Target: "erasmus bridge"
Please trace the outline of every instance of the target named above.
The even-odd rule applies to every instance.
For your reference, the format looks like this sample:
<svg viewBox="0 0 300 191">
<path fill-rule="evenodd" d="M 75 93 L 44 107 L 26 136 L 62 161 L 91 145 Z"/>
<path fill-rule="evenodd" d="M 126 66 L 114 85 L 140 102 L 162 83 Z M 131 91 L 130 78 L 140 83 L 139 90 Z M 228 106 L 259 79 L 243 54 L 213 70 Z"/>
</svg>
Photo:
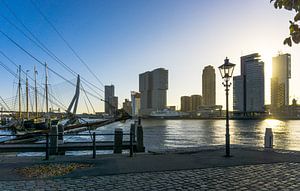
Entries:
<svg viewBox="0 0 300 191">
<path fill-rule="evenodd" d="M 96 114 L 97 106 L 104 101 L 104 85 L 95 72 L 90 68 L 88 64 L 70 44 L 55 25 L 51 22 L 34 1 L 30 1 L 36 11 L 46 24 L 50 27 L 65 46 L 73 55 L 79 64 L 83 66 L 97 83 L 92 82 L 76 71 L 45 44 L 18 15 L 9 5 L 5 0 L 1 0 L 0 3 L 5 7 L 12 18 L 2 12 L 0 14 L 0 18 L 2 25 L 0 28 L 0 35 L 8 41 L 12 45 L 18 49 L 20 54 L 24 55 L 36 63 L 32 67 L 24 69 L 22 61 L 18 61 L 14 58 L 10 57 L 8 50 L 0 49 L 0 65 L 16 83 L 12 84 L 15 89 L 15 95 L 7 98 L 0 96 L 0 106 L 3 113 L 8 112 L 23 114 L 28 113 L 37 115 L 41 113 L 68 111 L 75 114 L 78 107 L 86 113 Z M 38 56 L 34 53 L 33 49 L 38 49 L 47 55 L 47 60 Z M 17 32 L 23 37 L 22 41 L 15 39 L 13 35 Z M 56 84 L 51 84 L 51 80 L 49 76 L 61 80 Z M 10 33 L 3 30 L 4 24 L 13 29 Z M 33 45 L 31 49 L 24 45 L 26 41 Z M 37 74 L 43 74 L 44 79 L 37 80 Z M 64 69 L 60 70 L 53 66 L 57 64 Z M 66 74 L 74 77 L 69 79 Z M 37 68 L 42 69 L 42 72 L 37 70 Z M 29 72 L 29 70 L 34 72 Z"/>
</svg>

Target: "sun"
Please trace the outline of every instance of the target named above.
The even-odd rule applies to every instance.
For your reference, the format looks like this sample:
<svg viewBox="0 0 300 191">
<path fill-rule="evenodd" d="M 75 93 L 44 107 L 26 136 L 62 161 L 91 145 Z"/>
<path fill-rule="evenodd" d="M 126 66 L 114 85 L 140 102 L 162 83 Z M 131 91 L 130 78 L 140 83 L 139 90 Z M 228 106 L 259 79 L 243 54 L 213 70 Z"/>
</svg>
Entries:
<svg viewBox="0 0 300 191">
<path fill-rule="evenodd" d="M 265 71 L 265 77 L 266 79 L 270 79 L 272 76 L 272 57 L 275 57 L 276 55 L 276 53 L 269 51 L 262 51 L 261 54 L 261 60 L 266 64 L 264 65 Z"/>
</svg>

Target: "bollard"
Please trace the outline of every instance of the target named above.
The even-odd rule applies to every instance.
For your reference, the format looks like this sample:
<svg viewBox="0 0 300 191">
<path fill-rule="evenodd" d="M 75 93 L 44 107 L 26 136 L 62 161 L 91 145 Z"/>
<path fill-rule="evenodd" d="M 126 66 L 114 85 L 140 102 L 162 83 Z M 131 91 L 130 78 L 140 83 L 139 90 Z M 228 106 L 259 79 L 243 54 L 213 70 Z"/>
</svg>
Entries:
<svg viewBox="0 0 300 191">
<path fill-rule="evenodd" d="M 266 128 L 265 135 L 264 144 L 265 148 L 273 148 L 273 135 L 272 128 Z"/>
<path fill-rule="evenodd" d="M 137 146 L 136 151 L 139 152 L 145 152 L 145 149 L 143 141 L 143 129 L 142 125 L 138 125 L 137 128 Z"/>
<path fill-rule="evenodd" d="M 115 129 L 114 142 L 114 151 L 115 155 L 117 153 L 122 153 L 122 148 L 123 134 L 123 130 L 121 128 L 117 128 Z"/>
<path fill-rule="evenodd" d="M 52 125 L 50 128 L 50 155 L 54 155 L 58 154 L 58 129 L 57 125 Z"/>
</svg>

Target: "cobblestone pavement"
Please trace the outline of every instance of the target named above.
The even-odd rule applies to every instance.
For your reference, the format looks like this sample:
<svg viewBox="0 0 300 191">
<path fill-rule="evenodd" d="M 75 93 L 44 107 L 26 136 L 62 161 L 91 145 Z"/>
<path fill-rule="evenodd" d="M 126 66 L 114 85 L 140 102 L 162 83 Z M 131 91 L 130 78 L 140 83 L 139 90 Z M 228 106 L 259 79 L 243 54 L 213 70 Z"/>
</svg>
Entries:
<svg viewBox="0 0 300 191">
<path fill-rule="evenodd" d="M 138 173 L 104 176 L 73 178 L 63 178 L 39 180 L 21 181 L 0 181 L 0 190 L 69 190 L 67 191 L 74 190 L 300 190 L 300 163 L 276 163 L 274 164 L 266 164 L 242 166 L 215 168 L 173 171 L 144 173 Z"/>
</svg>

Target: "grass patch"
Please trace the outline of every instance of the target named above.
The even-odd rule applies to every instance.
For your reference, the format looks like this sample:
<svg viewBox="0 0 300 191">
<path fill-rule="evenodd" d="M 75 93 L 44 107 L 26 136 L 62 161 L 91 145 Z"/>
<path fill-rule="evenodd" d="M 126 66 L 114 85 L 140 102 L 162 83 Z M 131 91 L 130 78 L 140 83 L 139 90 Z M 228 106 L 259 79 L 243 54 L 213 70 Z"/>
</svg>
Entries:
<svg viewBox="0 0 300 191">
<path fill-rule="evenodd" d="M 81 169 L 88 168 L 92 167 L 94 165 L 89 164 L 73 163 L 55 163 L 53 164 L 49 163 L 51 164 L 47 164 L 35 165 L 30 167 L 26 167 L 15 169 L 17 173 L 25 177 L 30 178 L 45 178 L 58 176 L 62 176 L 67 174 L 77 169 Z"/>
</svg>

